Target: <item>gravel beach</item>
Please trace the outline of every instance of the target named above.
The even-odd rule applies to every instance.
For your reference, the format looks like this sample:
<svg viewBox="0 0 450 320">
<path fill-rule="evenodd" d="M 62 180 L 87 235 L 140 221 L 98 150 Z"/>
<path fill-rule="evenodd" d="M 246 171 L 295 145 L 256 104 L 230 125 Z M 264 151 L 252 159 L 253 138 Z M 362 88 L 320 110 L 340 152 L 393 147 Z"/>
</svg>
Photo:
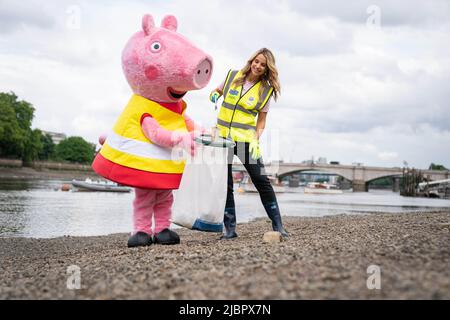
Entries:
<svg viewBox="0 0 450 320">
<path fill-rule="evenodd" d="M 237 226 L 238 238 L 226 241 L 218 241 L 219 234 L 198 232 L 185 229 L 180 230 L 182 244 L 174 246 L 155 245 L 130 249 L 126 247 L 127 233 L 96 237 L 65 237 L 50 239 L 0 238 L 0 299 L 450 299 L 450 210 L 432 212 L 392 214 L 344 215 L 315 218 L 285 217 L 284 222 L 291 235 L 287 241 L 269 244 L 262 241 L 264 233 L 270 230 L 269 220 L 261 219 Z M 381 288 L 368 290 L 368 266 L 379 266 Z M 81 289 L 67 289 L 68 278 L 74 274 L 66 271 L 71 264 L 79 267 Z"/>
</svg>

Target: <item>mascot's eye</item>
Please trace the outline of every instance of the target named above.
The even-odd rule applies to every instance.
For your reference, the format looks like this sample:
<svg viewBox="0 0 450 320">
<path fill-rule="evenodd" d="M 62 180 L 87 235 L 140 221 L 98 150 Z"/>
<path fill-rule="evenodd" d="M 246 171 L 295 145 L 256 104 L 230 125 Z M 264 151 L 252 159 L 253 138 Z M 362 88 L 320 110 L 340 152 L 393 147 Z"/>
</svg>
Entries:
<svg viewBox="0 0 450 320">
<path fill-rule="evenodd" d="M 153 42 L 150 47 L 153 52 L 157 52 L 160 51 L 161 47 L 161 44 L 158 42 Z"/>
</svg>

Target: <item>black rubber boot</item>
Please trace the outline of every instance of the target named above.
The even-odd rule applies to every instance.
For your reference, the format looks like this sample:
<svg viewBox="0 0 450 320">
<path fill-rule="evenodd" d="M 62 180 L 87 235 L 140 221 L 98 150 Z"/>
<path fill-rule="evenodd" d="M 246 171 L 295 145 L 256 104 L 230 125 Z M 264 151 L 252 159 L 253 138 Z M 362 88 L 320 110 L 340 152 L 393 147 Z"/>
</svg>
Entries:
<svg viewBox="0 0 450 320">
<path fill-rule="evenodd" d="M 165 245 L 172 245 L 179 244 L 180 240 L 179 235 L 175 232 L 167 228 L 155 235 L 155 243 Z"/>
<path fill-rule="evenodd" d="M 137 232 L 128 239 L 128 247 L 132 247 L 147 246 L 151 245 L 153 242 L 151 236 L 144 232 Z"/>
<path fill-rule="evenodd" d="M 271 203 L 264 204 L 264 206 L 269 217 L 272 221 L 272 225 L 273 231 L 277 231 L 280 232 L 283 237 L 288 237 L 289 235 L 283 226 L 279 208 L 277 202 L 269 202 Z"/>
<path fill-rule="evenodd" d="M 232 239 L 237 237 L 237 233 L 235 232 L 236 226 L 236 217 L 235 208 L 226 208 L 225 211 L 224 216 L 224 220 L 225 232 L 220 238 L 220 240 Z"/>
</svg>

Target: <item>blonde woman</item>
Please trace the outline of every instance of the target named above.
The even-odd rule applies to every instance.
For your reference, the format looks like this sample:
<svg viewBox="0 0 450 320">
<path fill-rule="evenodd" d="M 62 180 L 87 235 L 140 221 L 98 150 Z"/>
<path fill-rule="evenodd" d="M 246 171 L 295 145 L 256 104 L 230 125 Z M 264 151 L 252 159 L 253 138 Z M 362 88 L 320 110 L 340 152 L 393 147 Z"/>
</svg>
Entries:
<svg viewBox="0 0 450 320">
<path fill-rule="evenodd" d="M 224 82 L 210 94 L 210 100 L 215 104 L 222 94 L 224 98 L 218 117 L 217 124 L 220 136 L 234 140 L 236 144 L 234 150 L 230 149 L 228 160 L 228 189 L 224 217 L 225 232 L 220 239 L 229 239 L 237 237 L 236 228 L 236 215 L 233 191 L 232 164 L 233 156 L 236 154 L 245 167 L 260 196 L 263 205 L 272 223 L 273 230 L 281 233 L 285 237 L 289 236 L 283 226 L 279 208 L 275 194 L 268 178 L 264 173 L 264 167 L 259 146 L 259 139 L 264 129 L 271 99 L 277 100 L 280 94 L 280 87 L 274 55 L 269 49 L 263 48 L 252 55 L 243 69 L 239 71 L 230 69 Z"/>
</svg>

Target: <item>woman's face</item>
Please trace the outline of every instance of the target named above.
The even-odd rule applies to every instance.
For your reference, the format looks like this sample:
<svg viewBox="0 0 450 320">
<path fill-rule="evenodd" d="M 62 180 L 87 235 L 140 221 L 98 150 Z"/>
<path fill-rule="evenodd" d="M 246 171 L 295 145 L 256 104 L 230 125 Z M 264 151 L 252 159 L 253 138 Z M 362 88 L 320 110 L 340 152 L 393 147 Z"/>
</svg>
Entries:
<svg viewBox="0 0 450 320">
<path fill-rule="evenodd" d="M 261 77 L 266 72 L 267 66 L 267 62 L 265 57 L 263 54 L 259 54 L 252 62 L 251 67 L 251 71 L 253 75 L 257 77 Z"/>
</svg>

